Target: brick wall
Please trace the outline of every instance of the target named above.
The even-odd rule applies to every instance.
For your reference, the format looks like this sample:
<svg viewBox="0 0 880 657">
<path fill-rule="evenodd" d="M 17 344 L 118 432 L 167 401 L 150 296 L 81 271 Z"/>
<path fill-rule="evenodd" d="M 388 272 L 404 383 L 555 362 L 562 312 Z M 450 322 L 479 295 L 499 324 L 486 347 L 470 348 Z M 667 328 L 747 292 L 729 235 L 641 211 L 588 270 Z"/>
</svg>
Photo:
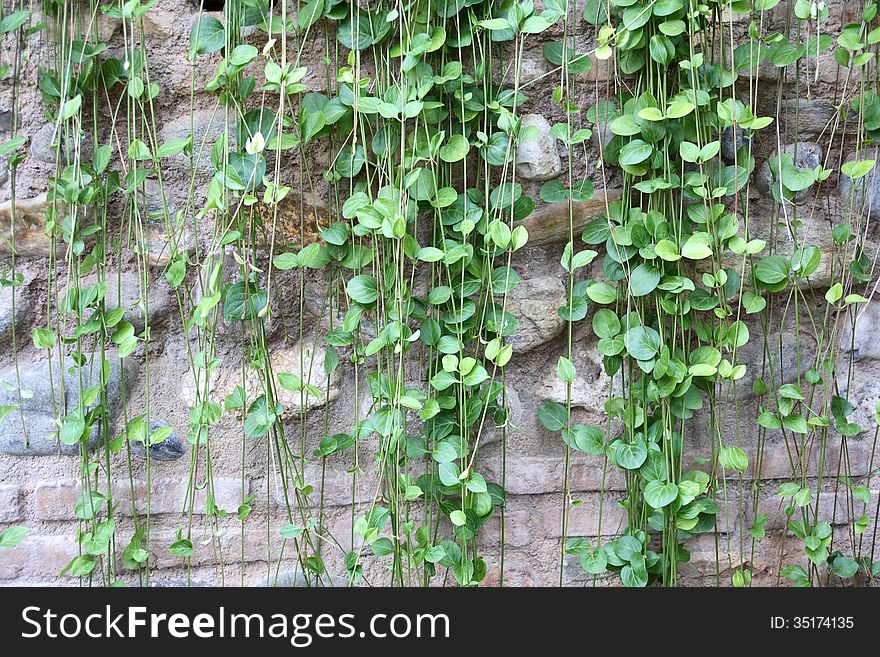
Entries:
<svg viewBox="0 0 880 657">
<path fill-rule="evenodd" d="M 77 584 L 77 579 L 57 575 L 77 552 L 75 507 L 80 496 L 80 457 L 52 440 L 56 403 L 77 403 L 75 390 L 58 393 L 65 374 L 30 343 L 31 328 L 46 325 L 48 244 L 38 236 L 16 261 L 26 283 L 16 290 L 15 313 L 9 288 L 0 293 L 0 381 L 14 381 L 16 359 L 23 385 L 34 393 L 22 412 L 29 433 L 27 448 L 18 410 L 0 422 L 0 529 L 14 523 L 28 526 L 29 536 L 15 549 L 0 549 L 0 584 Z M 506 449 L 508 498 L 505 521 L 505 583 L 527 585 L 554 584 L 558 578 L 564 467 L 563 444 L 537 422 L 536 407 L 543 401 L 565 401 L 565 392 L 555 375 L 556 361 L 563 348 L 565 324 L 555 312 L 565 298 L 560 244 L 548 243 L 517 252 L 514 265 L 524 280 L 507 302 L 521 324 L 507 380 L 514 429 Z M 188 575 L 168 549 L 178 527 L 191 521 L 182 511 L 190 472 L 190 446 L 185 439 L 188 406 L 194 399 L 192 376 L 186 364 L 185 331 L 173 293 L 162 278 L 164 225 L 145 226 L 151 249 L 150 285 L 144 292 L 128 258 L 112 262 L 108 280 L 121 272 L 117 288 L 129 322 L 141 327 L 146 323 L 138 301 L 147 299 L 152 338 L 112 371 L 109 390 L 117 433 L 122 426 L 123 389 L 129 414 L 144 413 L 149 384 L 151 422 L 171 426 L 174 433 L 155 451 L 150 470 L 151 558 L 155 581 L 169 585 L 185 585 Z M 190 576 L 192 584 L 265 583 L 281 547 L 277 529 L 287 519 L 265 443 L 242 440 L 240 418 L 228 413 L 211 436 L 216 504 L 231 514 L 219 522 L 221 548 L 196 542 Z M 777 92 L 782 94 L 779 131 L 755 146 L 759 165 L 749 194 L 752 237 L 768 235 L 780 216 L 764 181 L 763 163 L 778 146 L 793 144 L 797 116 L 797 138 L 818 158 L 846 153 L 851 124 L 842 124 L 830 144 L 827 128 L 845 99 L 839 82 L 847 73 L 827 52 L 796 88 L 795 69 L 762 68 L 757 81 L 758 104 L 762 114 L 776 116 Z M 214 96 L 200 90 L 213 73 L 213 61 L 196 69 L 195 113 L 190 117 L 191 69 L 185 58 L 198 3 L 161 0 L 143 17 L 152 78 L 162 90 L 155 106 L 163 140 L 192 135 L 211 143 L 225 127 Z M 52 126 L 45 121 L 39 97 L 37 71 L 50 57 L 46 32 L 29 37 L 28 56 L 20 82 L 22 119 L 19 133 L 29 137 L 28 157 L 18 170 L 16 196 L 23 211 L 42 217 L 47 177 L 53 173 Z M 563 118 L 546 100 L 555 84 L 543 74 L 550 70 L 538 40 L 526 49 L 521 81 L 534 83 L 523 111 L 541 135 L 518 155 L 517 177 L 535 199 L 542 180 L 561 174 L 562 145 L 549 135 L 549 125 Z M 603 470 L 601 458 L 575 455 L 571 465 L 572 497 L 583 502 L 572 510 L 569 535 L 593 537 L 615 534 L 626 521 L 616 502 L 625 487 L 618 469 Z M 867 477 L 873 450 L 873 408 L 880 396 L 880 350 L 872 341 L 880 313 L 872 303 L 861 319 L 855 336 L 857 389 L 848 394 L 865 432 L 846 443 L 853 473 L 876 491 L 880 480 Z M 773 493 L 792 468 L 786 444 L 772 439 L 764 446 L 763 469 L 768 536 L 746 557 L 758 583 L 777 583 L 779 563 L 799 560 L 803 548 L 786 539 L 783 514 Z M 376 481 L 369 444 L 358 491 L 353 491 L 347 462 L 330 457 L 323 477 L 318 462 L 309 462 L 305 477 L 324 497 L 326 527 L 347 548 L 353 518 L 373 496 Z M 682 567 L 685 583 L 712 583 L 727 572 L 726 558 L 716 572 L 716 547 L 737 563 L 748 518 L 738 519 L 736 483 L 732 481 L 727 505 L 719 514 L 719 532 L 690 543 L 691 561 Z M 576 421 L 604 425 L 603 403 L 610 391 L 590 328 L 578 324 L 574 332 L 575 361 L 580 377 L 572 390 Z M 111 471 L 119 537 L 132 534 L 134 508 L 144 519 L 148 489 L 143 449 L 128 462 L 124 454 L 113 455 Z M 284 304 L 270 328 L 274 363 L 294 363 L 312 342 L 299 339 L 299 282 L 293 275 L 279 274 Z M 329 392 L 328 434 L 348 430 L 355 406 L 368 404 L 361 381 L 357 396 L 352 370 L 346 359 L 329 382 L 317 356 L 314 384 Z M 839 221 L 842 203 L 835 175 L 804 205 L 802 236 L 829 251 L 831 226 Z M 241 337 L 237 326 L 221 325 L 217 337 L 221 365 L 213 382 L 219 400 L 242 379 Z M 739 426 L 747 454 L 757 453 L 757 408 L 746 383 L 728 404 L 727 432 Z M 180 155 L 163 171 L 166 197 L 172 216 L 185 206 L 191 180 L 187 159 Z M 598 167 L 601 129 L 596 129 L 587 154 L 575 161 L 575 173 L 613 190 L 620 174 Z M 585 108 L 603 95 L 614 63 L 597 61 L 578 81 L 578 102 Z M 481 532 L 482 550 L 489 568 L 487 585 L 500 580 L 501 524 L 497 513 Z M 309 453 L 325 434 L 322 398 L 306 416 L 286 418 L 293 437 L 303 430 Z M 326 77 L 319 34 L 304 48 L 307 90 L 324 91 Z M 322 275 L 311 272 L 304 288 L 306 336 L 321 320 Z M 793 325 L 771 328 L 770 343 L 780 346 L 788 374 L 796 373 L 795 347 Z M 489 430 L 481 449 L 482 469 L 500 478 L 501 436 Z M 10 136 L 11 84 L 0 82 L 0 143 Z M 123 42 L 115 21 L 102 17 L 99 27 L 115 53 Z M 852 6 L 830 1 L 832 29 L 853 19 Z M 197 494 L 194 537 L 209 537 L 202 492 Z M 754 339 L 739 357 L 754 370 L 761 368 L 761 342 Z M 846 523 L 852 513 L 829 502 L 819 505 L 829 522 Z M 251 493 L 255 510 L 242 532 L 234 510 Z M 206 158 L 195 166 L 194 195 L 204 195 L 209 169 Z M 573 559 L 566 566 L 566 580 L 576 585 L 592 583 Z M 340 550 L 328 545 L 322 554 L 333 573 L 343 573 Z M 297 161 L 285 162 L 284 179 L 296 190 L 303 175 Z M 693 454 L 709 443 L 699 416 L 690 440 Z M 162 207 L 161 190 L 149 180 L 144 198 L 148 207 Z M 11 183 L 5 165 L 0 173 L 0 203 L 10 201 Z M 295 585 L 292 560 L 284 558 L 280 582 Z M 783 27 L 785 2 L 766 19 L 775 26 Z M 808 476 L 819 473 L 815 452 L 804 457 Z M 261 48 L 266 36 L 251 30 L 248 41 Z M 326 166 L 327 152 L 310 152 L 313 163 Z M 835 464 L 841 451 L 837 442 L 824 461 Z M 831 279 L 828 268 L 817 273 L 819 289 Z M 594 30 L 580 36 L 585 49 L 594 45 Z M 742 34 L 749 21 L 735 15 L 736 34 Z M 8 208 L 0 214 L 0 230 L 8 234 Z M 310 199 L 320 213 L 323 187 Z M 866 237 L 869 248 L 878 238 L 872 229 Z M 98 125 L 112 121 L 104 107 Z M 12 350 L 12 328 L 16 331 L 17 359 Z M 0 244 L 0 255 L 8 263 L 8 248 Z M 870 194 L 880 196 L 880 179 Z M 371 573 L 382 582 L 382 569 Z"/>
</svg>

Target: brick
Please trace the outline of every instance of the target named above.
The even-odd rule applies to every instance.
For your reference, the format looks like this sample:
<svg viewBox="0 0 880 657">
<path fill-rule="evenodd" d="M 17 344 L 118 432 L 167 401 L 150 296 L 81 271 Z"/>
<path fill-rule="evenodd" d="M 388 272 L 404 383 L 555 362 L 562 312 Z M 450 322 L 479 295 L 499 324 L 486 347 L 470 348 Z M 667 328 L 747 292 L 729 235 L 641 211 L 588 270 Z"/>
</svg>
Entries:
<svg viewBox="0 0 880 657">
<path fill-rule="evenodd" d="M 532 534 L 530 526 L 530 511 L 518 509 L 510 509 L 505 513 L 504 526 L 504 543 L 506 547 L 526 547 L 532 543 Z M 498 509 L 480 529 L 478 539 L 481 547 L 501 546 L 501 513 Z"/>
<path fill-rule="evenodd" d="M 614 61 L 613 57 L 605 60 L 600 60 L 591 52 L 589 56 L 592 62 L 592 65 L 589 70 L 578 74 L 577 78 L 591 82 L 605 82 L 613 78 L 615 73 Z"/>
<path fill-rule="evenodd" d="M 242 535 L 238 527 L 228 527 L 215 542 L 201 530 L 194 530 L 192 538 L 193 550 L 189 563 L 194 567 L 220 564 L 221 558 L 226 565 L 239 563 L 242 558 Z M 244 563 L 267 562 L 267 556 L 271 555 L 273 563 L 279 558 L 283 541 L 279 533 L 280 524 L 274 524 L 268 535 L 264 526 L 260 528 L 246 529 L 244 535 Z M 168 548 L 177 539 L 174 533 L 158 532 L 151 537 L 151 567 L 161 570 L 184 567 L 185 559 L 172 554 Z M 291 556 L 295 554 L 292 544 L 288 543 L 285 549 L 285 556 Z"/>
<path fill-rule="evenodd" d="M 557 457 L 537 457 L 525 456 L 507 457 L 506 477 L 507 491 L 510 495 L 528 495 L 546 493 L 561 493 L 564 489 L 565 460 L 564 453 Z M 603 461 L 602 457 L 582 456 L 578 454 L 572 454 L 570 465 L 570 490 L 583 491 L 598 491 L 603 489 Z M 609 464 L 604 481 L 604 490 L 625 490 L 625 481 L 622 472 Z M 490 480 L 501 481 L 501 470 L 499 462 L 493 461 L 485 464 Z"/>
<path fill-rule="evenodd" d="M 37 579 L 44 578 L 54 579 L 77 553 L 77 544 L 72 536 L 36 536 L 28 535 L 17 547 L 0 549 L 0 580 L 13 580 L 21 578 Z"/>
<path fill-rule="evenodd" d="M 20 516 L 20 488 L 16 485 L 5 485 L 0 485 L 0 523 L 10 523 L 19 520 Z"/>
<path fill-rule="evenodd" d="M 808 477 L 816 477 L 818 472 L 820 449 L 818 442 L 808 447 L 806 453 L 798 457 L 794 451 L 794 445 L 790 443 L 792 449 L 791 458 L 785 442 L 781 440 L 767 440 L 764 447 L 761 462 L 761 480 L 792 480 L 792 458 L 800 459 L 795 472 L 804 474 Z M 861 477 L 867 475 L 872 448 L 870 440 L 850 438 L 847 443 L 848 455 L 851 469 L 850 476 Z M 834 439 L 827 442 L 823 469 L 826 475 L 836 472 L 840 453 L 841 441 Z M 758 458 L 757 447 L 743 446 L 749 459 L 749 468 L 745 474 L 747 478 L 754 479 Z M 697 464 L 692 455 L 688 469 L 698 469 L 707 470 L 708 465 Z M 710 451 L 704 450 L 693 455 L 709 459 Z"/>
<path fill-rule="evenodd" d="M 81 494 L 80 484 L 72 480 L 58 482 L 42 482 L 37 485 L 34 496 L 35 512 L 36 519 L 59 521 L 72 519 L 74 515 L 74 507 Z M 150 493 L 150 515 L 157 515 L 179 513 L 184 509 L 183 505 L 187 494 L 187 481 L 162 478 L 153 478 Z M 214 478 L 215 505 L 230 512 L 236 511 L 241 501 L 241 480 L 230 478 Z M 112 491 L 117 514 L 124 516 L 132 516 L 131 485 L 129 481 L 120 479 L 113 482 Z M 145 514 L 147 510 L 146 481 L 136 480 L 133 484 L 138 514 Z M 198 490 L 195 495 L 194 514 L 200 515 L 204 514 L 206 490 Z M 246 486 L 246 495 L 250 486 Z"/>
<path fill-rule="evenodd" d="M 305 482 L 315 488 L 309 499 L 316 506 L 320 504 L 323 490 L 323 503 L 325 507 L 349 506 L 353 503 L 363 503 L 372 501 L 377 495 L 379 483 L 376 473 L 372 470 L 360 474 L 358 478 L 358 489 L 353 497 L 353 475 L 347 472 L 345 467 L 335 464 L 328 464 L 322 478 L 320 462 L 308 462 L 305 468 Z M 262 478 L 253 481 L 253 491 L 257 493 L 257 507 L 265 506 L 267 495 L 272 509 L 286 508 L 284 489 L 279 480 Z M 292 507 L 296 502 L 294 491 L 288 487 L 288 498 Z"/>
</svg>

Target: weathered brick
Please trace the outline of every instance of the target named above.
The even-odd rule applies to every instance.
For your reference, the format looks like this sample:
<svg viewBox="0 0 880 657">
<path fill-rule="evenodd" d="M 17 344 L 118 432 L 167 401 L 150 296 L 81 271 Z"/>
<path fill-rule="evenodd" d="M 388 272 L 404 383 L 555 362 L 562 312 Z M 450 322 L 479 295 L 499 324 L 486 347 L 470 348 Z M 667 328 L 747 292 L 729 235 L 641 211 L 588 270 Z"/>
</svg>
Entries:
<svg viewBox="0 0 880 657">
<path fill-rule="evenodd" d="M 20 578 L 55 578 L 59 573 L 77 553 L 77 545 L 72 536 L 38 536 L 28 535 L 17 547 L 0 549 L 0 580 L 14 580 Z"/>
<path fill-rule="evenodd" d="M 73 518 L 75 505 L 81 494 L 80 482 L 68 480 L 59 482 L 42 482 L 37 485 L 34 495 L 35 515 L 38 519 L 59 521 Z M 149 510 L 151 515 L 171 514 L 181 512 L 187 495 L 187 481 L 153 477 L 150 488 Z M 233 513 L 241 503 L 241 480 L 229 478 L 214 478 L 215 505 Z M 133 513 L 131 484 L 126 479 L 113 481 L 112 492 L 117 514 L 130 517 Z M 137 512 L 144 515 L 147 511 L 147 486 L 145 481 L 137 480 L 133 483 Z M 196 491 L 193 512 L 199 515 L 204 514 L 207 491 L 203 489 Z"/>
<path fill-rule="evenodd" d="M 19 520 L 20 516 L 20 489 L 18 485 L 5 485 L 0 485 L 0 523 L 10 523 Z"/>
<path fill-rule="evenodd" d="M 760 479 L 765 480 L 792 480 L 792 458 L 796 461 L 795 472 L 810 477 L 818 476 L 819 468 L 820 447 L 817 442 L 807 448 L 806 453 L 799 455 L 795 453 L 793 444 L 786 445 L 783 440 L 768 440 L 764 445 L 761 461 Z M 850 466 L 850 476 L 861 477 L 866 475 L 872 449 L 871 441 L 857 438 L 848 440 L 847 447 Z M 825 452 L 823 470 L 825 474 L 836 473 L 842 442 L 836 439 L 828 441 Z M 745 474 L 746 478 L 754 479 L 758 462 L 757 448 L 744 447 L 749 458 L 749 467 Z M 693 454 L 689 459 L 688 468 L 707 470 L 708 466 L 697 463 L 696 457 L 709 458 L 711 454 L 707 449 Z M 735 473 L 728 473 L 730 478 L 736 478 Z"/>
<path fill-rule="evenodd" d="M 592 64 L 589 70 L 578 74 L 578 78 L 591 82 L 596 82 L 603 83 L 613 78 L 616 70 L 614 66 L 614 61 L 613 57 L 609 59 L 603 60 L 598 59 L 593 52 L 589 54 Z"/>
<path fill-rule="evenodd" d="M 193 567 L 218 564 L 222 561 L 227 564 L 239 563 L 244 555 L 244 562 L 248 563 L 266 561 L 270 554 L 273 561 L 279 558 L 283 541 L 279 533 L 280 523 L 273 526 L 268 536 L 265 527 L 246 529 L 244 533 L 244 549 L 242 553 L 242 532 L 237 528 L 227 528 L 220 536 L 213 540 L 201 530 L 194 532 L 192 537 L 193 549 L 189 562 Z M 176 534 L 163 532 L 151 536 L 151 567 L 158 569 L 178 568 L 184 566 L 186 561 L 170 552 L 169 548 L 176 540 Z M 285 549 L 286 557 L 295 554 L 292 543 L 288 543 Z"/>
<path fill-rule="evenodd" d="M 521 456 L 507 459 L 506 476 L 507 493 L 513 495 L 526 495 L 561 492 L 564 490 L 565 458 L 563 453 L 559 457 Z M 598 491 L 603 489 L 603 458 L 573 453 L 570 464 L 570 490 L 583 491 Z M 605 474 L 604 490 L 625 490 L 625 482 L 621 469 L 609 465 Z M 488 461 L 485 466 L 492 480 L 501 481 L 500 461 Z"/>
<path fill-rule="evenodd" d="M 376 472 L 372 470 L 359 474 L 356 491 L 353 495 L 353 475 L 347 472 L 345 468 L 335 465 L 328 465 L 322 476 L 320 462 L 310 462 L 306 464 L 304 477 L 307 484 L 315 489 L 309 498 L 317 506 L 322 500 L 325 507 L 346 506 L 356 503 L 368 502 L 374 499 L 378 491 L 378 480 Z M 286 508 L 284 488 L 279 480 L 262 478 L 254 481 L 252 490 L 257 493 L 257 507 L 265 505 L 267 495 L 273 509 Z M 293 491 L 289 486 L 287 496 L 291 505 L 295 505 L 296 499 Z"/>
</svg>

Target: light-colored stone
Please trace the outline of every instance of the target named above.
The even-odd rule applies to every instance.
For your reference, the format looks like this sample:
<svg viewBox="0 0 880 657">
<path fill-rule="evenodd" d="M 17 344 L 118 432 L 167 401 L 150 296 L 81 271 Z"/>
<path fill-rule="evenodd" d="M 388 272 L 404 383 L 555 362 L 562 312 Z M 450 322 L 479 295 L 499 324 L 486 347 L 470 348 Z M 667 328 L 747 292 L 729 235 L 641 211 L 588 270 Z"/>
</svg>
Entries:
<svg viewBox="0 0 880 657">
<path fill-rule="evenodd" d="M 875 294 L 868 304 L 851 306 L 847 314 L 843 332 L 840 339 L 841 352 L 845 354 L 853 353 L 854 359 L 880 359 L 880 340 L 878 340 L 877 332 L 880 325 L 880 298 Z"/>
<path fill-rule="evenodd" d="M 213 171 L 213 166 L 211 162 L 211 151 L 218 137 L 227 129 L 225 108 L 219 106 L 215 109 L 198 110 L 188 113 L 166 123 L 161 130 L 161 138 L 163 142 L 179 139 L 184 139 L 192 135 L 192 151 L 196 169 L 203 174 Z M 172 158 L 178 165 L 189 163 L 189 158 L 182 153 Z M 234 146 L 234 128 L 230 119 L 228 127 L 231 142 L 229 146 Z"/>
<path fill-rule="evenodd" d="M 545 117 L 539 114 L 527 114 L 522 119 L 522 128 L 533 127 L 537 129 L 538 133 L 536 137 L 522 142 L 518 145 L 516 153 L 516 172 L 518 177 L 528 180 L 543 181 L 550 180 L 559 176 L 562 171 L 562 164 L 558 151 L 556 138 L 550 134 L 551 126 Z"/>
<path fill-rule="evenodd" d="M 30 534 L 14 548 L 0 548 L 0 580 L 30 579 L 35 578 L 39 580 L 45 578 L 55 582 L 59 573 L 77 554 L 78 545 L 72 535 L 62 536 L 42 536 Z"/>
<path fill-rule="evenodd" d="M 571 385 L 570 400 L 573 407 L 582 408 L 597 416 L 604 415 L 604 404 L 612 393 L 611 381 L 598 361 L 592 358 L 599 358 L 595 339 L 577 345 L 572 354 L 572 360 L 578 374 Z M 568 399 L 567 385 L 559 378 L 554 364 L 545 371 L 536 392 L 536 397 L 542 402 L 553 402 L 565 405 Z"/>
<path fill-rule="evenodd" d="M 272 369 L 276 376 L 275 392 L 277 401 L 284 405 L 283 417 L 287 419 L 299 416 L 302 409 L 307 410 L 322 407 L 327 399 L 334 402 L 340 394 L 340 367 L 329 378 L 324 370 L 325 349 L 321 345 L 314 346 L 310 343 L 304 345 L 298 344 L 287 347 L 274 347 L 270 353 Z M 242 385 L 242 373 L 240 369 L 221 365 L 211 372 L 210 381 L 211 399 L 222 402 L 238 385 Z M 181 399 L 191 407 L 196 401 L 196 390 L 201 397 L 205 392 L 204 370 L 197 370 L 198 386 L 191 372 L 181 381 Z M 292 373 L 300 377 L 304 383 L 311 384 L 321 391 L 320 398 L 304 392 L 293 392 L 285 389 L 276 382 L 279 373 Z M 263 388 L 261 372 L 249 367 L 244 378 L 248 405 L 263 393 Z"/>
<path fill-rule="evenodd" d="M 794 382 L 807 370 L 815 364 L 816 342 L 812 335 L 803 331 L 799 336 L 793 329 L 778 331 L 768 336 L 767 341 L 770 350 L 765 355 L 765 347 L 763 335 L 758 329 L 750 336 L 750 340 L 736 351 L 736 363 L 746 365 L 746 373 L 743 378 L 736 382 L 736 395 L 739 400 L 753 398 L 752 385 L 759 378 L 763 378 L 768 387 L 781 385 Z"/>
<path fill-rule="evenodd" d="M 506 307 L 520 322 L 519 330 L 508 340 L 515 351 L 522 353 L 527 352 L 557 337 L 563 330 L 565 322 L 556 311 L 566 302 L 566 292 L 562 277 L 555 276 L 537 276 L 524 279 L 507 295 Z"/>
<path fill-rule="evenodd" d="M 157 179 L 146 179 L 142 190 L 138 190 L 139 207 L 144 211 L 145 219 L 143 227 L 144 239 L 150 265 L 164 267 L 175 254 L 192 253 L 196 246 L 196 239 L 191 225 L 183 213 L 178 210 L 174 199 L 168 191 L 168 184 L 162 185 Z"/>
<path fill-rule="evenodd" d="M 52 241 L 45 231 L 47 223 L 47 213 L 52 211 L 45 193 L 32 198 L 16 198 L 14 209 L 11 200 L 0 203 L 0 260 L 9 257 L 12 253 L 13 244 L 17 256 L 48 256 L 52 251 Z M 84 227 L 92 221 L 93 215 L 90 208 L 77 208 L 78 220 L 83 222 Z M 62 255 L 69 245 L 61 239 L 57 239 L 55 245 L 55 252 Z M 94 234 L 86 239 L 94 240 Z M 13 214 L 15 220 L 13 229 Z"/>
<path fill-rule="evenodd" d="M 844 212 L 849 209 L 855 214 L 862 213 L 873 220 L 880 219 L 880 175 L 878 171 L 879 167 L 875 164 L 865 176 L 855 181 L 841 172 L 839 178 L 838 193 L 843 205 Z M 858 156 L 858 160 L 872 159 L 876 162 L 880 156 L 880 150 L 875 146 L 862 151 Z M 845 161 L 849 162 L 857 159 L 854 152 L 846 156 Z"/>
<path fill-rule="evenodd" d="M 560 456 L 532 456 L 520 454 L 508 458 L 506 471 L 507 493 L 511 495 L 530 495 L 563 492 L 565 484 L 565 464 L 564 447 L 560 441 Z M 609 491 L 625 490 L 625 481 L 621 469 L 609 466 L 603 475 L 603 457 L 572 453 L 569 468 L 569 489 L 574 491 L 589 492 L 604 490 Z M 486 480 L 501 481 L 500 461 L 493 461 L 486 464 Z"/>
</svg>

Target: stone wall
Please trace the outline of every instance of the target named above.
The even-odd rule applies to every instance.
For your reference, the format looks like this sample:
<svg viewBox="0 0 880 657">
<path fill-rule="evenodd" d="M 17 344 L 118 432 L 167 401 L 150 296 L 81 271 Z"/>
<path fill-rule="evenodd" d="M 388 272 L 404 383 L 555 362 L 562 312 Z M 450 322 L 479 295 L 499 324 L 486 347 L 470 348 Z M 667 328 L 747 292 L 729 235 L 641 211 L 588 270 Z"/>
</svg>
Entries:
<svg viewBox="0 0 880 657">
<path fill-rule="evenodd" d="M 34 394 L 0 423 L 0 528 L 19 523 L 29 528 L 29 537 L 16 548 L 0 550 L 0 584 L 76 584 L 78 579 L 57 575 L 77 552 L 75 507 L 80 495 L 80 456 L 53 440 L 57 404 L 76 404 L 76 385 L 63 385 L 68 374 L 31 344 L 31 328 L 45 326 L 49 285 L 65 288 L 66 280 L 49 281 L 49 241 L 41 232 L 48 178 L 55 170 L 52 124 L 46 122 L 38 91 L 38 69 L 50 57 L 46 31 L 31 36 L 20 82 L 20 134 L 29 137 L 27 157 L 18 170 L 15 191 L 20 216 L 32 218 L 33 229 L 20 234 L 16 269 L 25 276 L 22 287 L 5 289 L 0 296 L 0 381 L 16 381 Z M 535 233 L 532 245 L 516 254 L 514 265 L 524 280 L 507 303 L 521 323 L 506 381 L 514 426 L 506 452 L 508 492 L 504 538 L 505 584 L 546 585 L 558 582 L 564 454 L 559 437 L 541 428 L 535 409 L 543 401 L 565 402 L 565 389 L 554 374 L 565 343 L 565 324 L 555 311 L 566 300 L 564 271 L 558 266 L 562 246 Z M 146 287 L 134 268 L 135 256 L 126 244 L 112 264 L 110 299 L 120 299 L 129 322 L 144 327 L 144 300 L 149 308 L 150 340 L 110 371 L 109 396 L 117 433 L 122 425 L 123 393 L 128 414 L 145 413 L 148 392 L 151 423 L 170 426 L 173 433 L 152 453 L 150 480 L 152 562 L 157 583 L 180 584 L 188 575 L 168 549 L 178 525 L 190 520 L 180 515 L 190 470 L 187 409 L 194 399 L 183 324 L 176 297 L 161 275 L 167 237 L 163 223 L 147 223 L 151 267 Z M 191 583 L 264 583 L 268 575 L 267 550 L 279 550 L 278 526 L 286 521 L 266 445 L 259 441 L 243 442 L 239 418 L 229 413 L 211 437 L 216 504 L 229 512 L 219 551 L 195 542 Z M 774 150 L 800 140 L 799 156 L 836 168 L 853 130 L 845 108 L 851 94 L 841 82 L 848 76 L 828 52 L 801 68 L 799 82 L 793 69 L 761 68 L 754 85 L 761 114 L 778 117 L 778 127 L 754 147 L 759 164 L 748 196 L 752 236 L 768 235 L 784 218 L 768 193 L 766 161 Z M 162 89 L 155 110 L 163 141 L 189 135 L 210 145 L 225 126 L 214 96 L 200 91 L 212 73 L 214 62 L 195 71 L 194 113 L 190 116 L 192 70 L 185 58 L 199 3 L 160 0 L 143 19 L 153 81 Z M 519 150 L 515 173 L 534 198 L 542 182 L 562 175 L 565 150 L 549 133 L 549 125 L 564 117 L 545 100 L 554 88 L 538 41 L 528 47 L 521 72 L 529 96 L 523 121 L 537 127 L 541 136 Z M 617 532 L 626 517 L 614 501 L 625 487 L 618 471 L 604 471 L 600 458 L 574 454 L 571 464 L 572 497 L 582 501 L 571 513 L 569 535 L 592 537 Z M 861 317 L 854 336 L 857 389 L 848 395 L 866 432 L 847 441 L 853 473 L 877 490 L 880 480 L 867 477 L 873 449 L 875 403 L 880 397 L 880 350 L 871 340 L 879 312 L 872 303 Z M 313 354 L 312 331 L 322 318 L 323 276 L 310 272 L 303 288 L 304 338 L 299 335 L 301 289 L 298 274 L 279 273 L 277 306 L 282 309 L 271 324 L 272 360 L 282 366 Z M 773 492 L 792 469 L 785 443 L 771 438 L 764 448 L 762 483 L 768 490 L 762 511 L 769 514 L 768 533 L 749 560 L 757 583 L 777 583 L 780 557 L 796 562 L 803 548 L 786 544 L 784 517 Z M 325 430 L 322 398 L 308 416 L 287 418 L 292 435 L 303 433 L 310 453 L 323 435 L 348 430 L 355 406 L 364 404 L 363 389 L 356 395 L 350 364 L 343 363 L 329 381 L 321 369 L 322 353 L 316 353 L 313 383 L 328 395 L 329 419 Z M 352 492 L 347 463 L 330 457 L 324 474 L 317 460 L 306 467 L 306 480 L 323 492 L 327 528 L 341 541 L 350 536 L 352 505 L 368 504 L 375 475 L 365 466 L 359 491 Z M 603 426 L 608 385 L 588 322 L 574 329 L 575 363 L 579 376 L 571 394 L 576 420 Z M 719 535 L 706 535 L 689 545 L 693 557 L 683 568 L 685 583 L 714 583 L 717 548 L 736 563 L 750 519 L 737 517 L 735 489 L 719 517 Z M 143 511 L 148 490 L 144 449 L 127 461 L 124 452 L 113 456 L 111 485 L 117 502 L 120 537 L 131 532 L 133 508 Z M 199 158 L 191 193 L 188 161 L 182 156 L 163 170 L 165 199 L 155 181 L 147 181 L 146 207 L 188 211 L 190 194 L 204 196 L 209 170 Z M 829 248 L 831 226 L 840 221 L 842 202 L 836 172 L 797 207 L 803 233 L 815 243 Z M 238 327 L 224 324 L 218 332 L 217 398 L 223 398 L 247 374 Z M 619 172 L 599 165 L 599 143 L 605 133 L 598 128 L 584 150 L 575 153 L 575 175 L 593 179 L 599 195 L 620 185 Z M 729 432 L 739 423 L 747 454 L 757 450 L 757 409 L 746 384 L 729 404 Z M 608 90 L 613 63 L 597 61 L 578 81 L 578 101 L 585 109 Z M 500 518 L 496 515 L 482 532 L 483 553 L 489 567 L 488 584 L 499 582 L 501 546 Z M 320 34 L 304 48 L 308 90 L 323 91 L 327 80 Z M 0 173 L 1 256 L 8 267 L 10 177 L 5 165 Z M 769 343 L 779 346 L 789 374 L 794 373 L 796 340 L 792 326 L 770 327 Z M 481 449 L 482 468 L 500 477 L 501 435 L 490 430 Z M 0 82 L 0 143 L 11 136 L 11 83 Z M 850 3 L 829 2 L 832 29 L 853 19 L 859 9 Z M 116 21 L 101 17 L 101 29 L 113 53 L 123 47 Z M 234 514 L 242 499 L 254 494 L 254 511 L 243 532 Z M 298 156 L 284 163 L 284 178 L 296 190 L 303 178 Z M 754 339 L 740 358 L 758 371 L 762 362 L 762 342 Z M 568 584 L 590 583 L 573 557 L 565 573 Z M 821 511 L 833 522 L 847 522 L 850 511 L 825 504 Z M 327 548 L 323 555 L 332 571 L 343 573 L 340 550 Z M 306 198 L 322 217 L 323 180 Z M 209 233 L 184 231 L 183 240 L 192 248 Z M 105 136 L 112 117 L 104 106 L 96 123 Z M 0 389 L 0 406 L 18 403 L 17 394 Z M 326 164 L 327 152 L 306 152 L 303 160 Z M 110 208 L 112 224 L 118 226 L 124 209 L 121 201 Z M 595 31 L 586 30 L 581 38 L 583 49 L 594 47 Z M 266 35 L 253 30 L 246 39 L 261 49 Z M 870 200 L 880 194 L 880 179 L 871 174 Z M 733 16 L 737 35 L 747 28 L 748 17 Z M 198 537 L 208 531 L 198 513 L 192 520 Z M 768 18 L 782 28 L 784 3 Z M 693 434 L 695 449 L 709 442 L 705 431 Z M 818 462 L 812 454 L 805 465 L 815 475 Z M 839 444 L 825 462 L 838 462 Z M 3 46 L 2 62 L 7 62 L 13 49 Z M 869 223 L 868 243 L 879 240 Z M 752 324 L 752 336 L 761 336 L 761 327 Z M 880 212 L 879 196 L 869 214 Z"/>
</svg>

